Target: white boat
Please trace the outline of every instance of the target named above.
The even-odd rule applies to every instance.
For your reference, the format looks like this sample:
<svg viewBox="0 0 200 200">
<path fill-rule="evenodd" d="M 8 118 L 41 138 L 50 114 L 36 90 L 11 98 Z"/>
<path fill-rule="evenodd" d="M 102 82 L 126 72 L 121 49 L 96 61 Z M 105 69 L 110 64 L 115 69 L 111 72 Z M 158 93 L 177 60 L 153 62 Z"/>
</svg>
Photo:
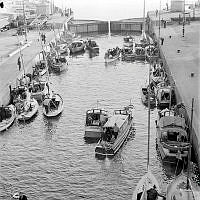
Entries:
<svg viewBox="0 0 200 200">
<path fill-rule="evenodd" d="M 188 135 L 186 129 L 185 119 L 183 117 L 174 115 L 173 111 L 168 109 L 164 109 L 158 113 L 159 116 L 157 122 L 156 120 L 157 140 L 157 145 L 162 159 L 171 163 L 177 163 L 177 159 L 183 160 L 187 159 L 189 147 Z"/>
<path fill-rule="evenodd" d="M 69 46 L 70 53 L 73 53 L 71 54 L 76 53 L 82 51 L 84 51 L 85 47 L 85 45 L 84 41 L 80 40 L 78 41 L 73 41 Z"/>
<path fill-rule="evenodd" d="M 52 93 L 54 94 L 46 94 L 46 95 L 43 102 L 43 113 L 45 116 L 51 118 L 49 117 L 54 117 L 59 115 L 63 110 L 64 109 L 63 105 L 63 101 L 62 97 L 58 94 Z"/>
<path fill-rule="evenodd" d="M 160 192 L 160 188 L 158 182 L 150 170 L 148 169 L 147 173 L 143 176 L 142 177 L 139 181 L 134 191 L 132 196 L 132 200 L 147 200 L 147 197 L 153 188 L 155 187 L 156 190 L 159 194 Z M 155 199 L 152 200 L 163 200 L 163 197 L 159 197 Z"/>
<path fill-rule="evenodd" d="M 195 188 L 195 183 L 183 173 L 182 173 L 178 176 L 168 185 L 166 195 L 166 200 L 199 200 L 200 198 L 200 193 L 199 188 L 198 190 L 196 186 Z"/>
<path fill-rule="evenodd" d="M 146 106 L 148 106 L 148 86 L 144 86 L 142 87 L 141 88 L 141 99 L 142 103 Z M 151 90 L 150 93 L 150 106 L 151 108 L 156 107 L 156 100 L 154 90 Z"/>
<path fill-rule="evenodd" d="M 130 47 L 128 48 L 133 47 L 134 38 L 132 36 L 128 35 L 127 37 L 126 35 L 123 39 L 124 41 L 123 46 L 126 47 Z"/>
<path fill-rule="evenodd" d="M 103 132 L 103 127 L 106 122 L 108 119 L 108 114 L 106 110 L 96 108 L 94 109 L 87 110 L 86 115 L 85 132 L 84 138 L 91 139 L 100 139 L 101 136 Z"/>
<path fill-rule="evenodd" d="M 110 117 L 103 127 L 104 131 L 104 132 L 95 149 L 95 155 L 98 156 L 109 157 L 113 157 L 121 147 L 125 141 L 129 134 L 133 122 L 132 109 L 133 108 L 131 105 L 124 108 L 125 109 L 115 110 L 113 116 Z"/>
<path fill-rule="evenodd" d="M 121 54 L 121 50 L 117 47 L 116 48 L 109 50 L 105 53 L 104 60 L 105 58 L 105 64 L 107 64 L 112 63 L 116 61 L 120 58 Z"/>
<path fill-rule="evenodd" d="M 95 53 L 99 52 L 99 45 L 95 42 L 97 41 L 91 40 L 90 39 L 86 41 L 86 50 L 92 51 L 93 52 L 97 52 Z"/>
<path fill-rule="evenodd" d="M 14 105 L 9 105 L 7 106 L 2 108 L 1 106 L 0 115 L 1 119 L 0 120 L 0 132 L 7 130 L 12 124 L 14 121 L 16 117 L 16 110 Z M 2 113 L 3 112 L 5 113 Z"/>
<path fill-rule="evenodd" d="M 20 121 L 25 121 L 29 120 L 37 113 L 39 106 L 37 101 L 33 98 L 29 99 L 29 100 L 27 99 L 25 100 L 22 105 L 23 106 L 21 110 L 19 111 L 18 109 L 17 118 Z"/>
</svg>

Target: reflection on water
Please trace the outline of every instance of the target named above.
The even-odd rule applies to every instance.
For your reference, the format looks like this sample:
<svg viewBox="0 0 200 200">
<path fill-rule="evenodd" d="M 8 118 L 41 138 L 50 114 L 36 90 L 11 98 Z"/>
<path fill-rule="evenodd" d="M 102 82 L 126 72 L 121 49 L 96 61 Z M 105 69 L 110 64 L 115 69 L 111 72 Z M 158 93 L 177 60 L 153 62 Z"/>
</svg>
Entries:
<svg viewBox="0 0 200 200">
<path fill-rule="evenodd" d="M 100 200 L 115 199 L 131 199 L 133 190 L 141 176 L 146 172 L 147 150 L 147 108 L 141 103 L 140 92 L 140 86 L 143 85 L 148 77 L 148 64 L 143 62 L 127 63 L 119 61 L 113 65 L 105 66 L 104 59 L 104 54 L 109 47 L 122 46 L 123 36 L 112 36 L 110 39 L 105 36 L 100 36 L 95 39 L 100 48 L 100 54 L 90 59 L 87 53 L 70 57 L 69 62 L 69 70 L 59 75 L 51 74 L 50 80 L 52 89 L 62 95 L 64 102 L 64 110 L 62 114 L 56 118 L 52 119 L 48 119 L 43 116 L 41 106 L 36 117 L 28 123 L 16 123 L 6 132 L 0 135 L 0 156 L 1 160 L 0 175 L 0 199 L 10 199 L 10 194 L 16 191 L 23 191 L 31 199 L 39 199 L 43 200 L 48 199 L 96 199 Z M 103 100 L 100 105 L 112 114 L 113 109 L 124 107 L 130 103 L 130 98 L 134 108 L 134 127 L 123 146 L 113 159 L 108 159 L 102 160 L 96 159 L 94 151 L 96 143 L 85 141 L 84 136 L 85 112 L 96 104 L 99 99 Z M 162 163 L 156 149 L 156 134 L 155 123 L 157 111 L 152 109 L 151 114 L 150 164 L 153 172 L 160 182 L 164 193 L 166 190 L 166 186 L 172 177 L 168 173 L 173 174 L 175 170 L 170 167 L 165 168 Z"/>
</svg>

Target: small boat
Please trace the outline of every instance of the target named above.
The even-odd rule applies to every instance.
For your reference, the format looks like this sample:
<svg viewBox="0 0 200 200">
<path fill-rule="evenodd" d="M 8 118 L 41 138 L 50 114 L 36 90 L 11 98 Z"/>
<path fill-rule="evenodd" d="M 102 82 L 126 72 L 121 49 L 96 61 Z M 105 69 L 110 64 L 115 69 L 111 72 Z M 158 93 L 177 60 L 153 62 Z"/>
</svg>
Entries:
<svg viewBox="0 0 200 200">
<path fill-rule="evenodd" d="M 83 51 L 85 50 L 85 45 L 84 41 L 80 40 L 78 41 L 73 41 L 68 47 L 70 51 L 71 54 Z"/>
<path fill-rule="evenodd" d="M 141 97 L 142 103 L 146 106 L 148 106 L 148 87 L 150 86 L 143 86 L 141 89 Z M 150 106 L 151 108 L 156 107 L 156 100 L 154 90 L 150 90 Z"/>
<path fill-rule="evenodd" d="M 155 84 L 156 85 L 162 82 L 162 84 L 165 80 L 166 76 L 164 69 L 158 65 L 157 67 L 157 64 L 155 68 L 152 68 L 150 75 L 151 79 Z"/>
<path fill-rule="evenodd" d="M 162 160 L 164 160 L 171 163 L 177 163 L 177 159 L 182 160 L 186 159 L 188 155 L 189 146 L 188 135 L 186 129 L 185 119 L 181 116 L 177 116 L 175 115 L 173 110 L 169 110 L 167 108 L 163 110 L 158 112 L 158 120 L 156 121 L 157 139 L 157 144 Z"/>
<path fill-rule="evenodd" d="M 200 194 L 199 190 L 194 186 L 196 185 L 188 176 L 183 173 L 182 173 L 179 175 L 168 185 L 166 195 L 166 200 L 199 200 L 200 198 Z"/>
<path fill-rule="evenodd" d="M 106 52 L 104 57 L 106 65 L 107 64 L 112 63 L 120 58 L 121 54 L 121 49 L 119 47 L 115 47 L 117 48 L 110 49 Z"/>
<path fill-rule="evenodd" d="M 17 115 L 17 119 L 20 121 L 27 121 L 31 119 L 33 117 L 34 117 L 37 112 L 39 107 L 38 103 L 35 99 L 30 97 L 30 93 L 28 97 L 24 100 L 20 101 L 22 102 L 18 102 L 14 105 L 16 105 Z"/>
<path fill-rule="evenodd" d="M 31 93 L 31 98 L 33 98 L 37 100 L 38 101 L 42 101 L 44 97 L 47 92 L 46 82 L 44 81 L 38 81 L 32 80 L 32 81 L 29 86 L 29 90 Z"/>
<path fill-rule="evenodd" d="M 153 45 L 149 45 L 145 47 L 146 55 L 147 62 L 148 61 L 153 61 L 158 59 L 159 57 L 159 52 L 158 48 L 157 48 Z"/>
<path fill-rule="evenodd" d="M 155 177 L 149 169 L 148 169 L 147 173 L 143 176 L 142 177 L 139 181 L 134 191 L 132 196 L 132 200 L 145 200 L 149 199 L 147 198 L 150 194 L 152 192 L 156 190 L 159 194 L 160 192 L 160 188 L 158 182 Z M 152 200 L 164 200 L 164 198 L 162 197 L 158 197 L 155 199 Z"/>
<path fill-rule="evenodd" d="M 57 116 L 62 112 L 64 108 L 63 105 L 63 101 L 62 97 L 58 94 L 53 93 L 53 94 L 48 93 L 48 94 L 45 95 L 43 102 L 43 114 L 47 117 L 53 117 Z"/>
<path fill-rule="evenodd" d="M 166 85 L 165 83 L 161 83 L 157 85 L 156 91 L 157 107 L 160 109 L 169 108 L 171 106 L 171 102 L 172 98 L 171 97 L 172 89 L 170 85 Z"/>
<path fill-rule="evenodd" d="M 98 51 L 99 53 L 99 47 L 96 42 L 97 41 L 91 40 L 90 39 L 86 41 L 86 50 L 92 51 L 97 53 Z"/>
<path fill-rule="evenodd" d="M 144 61 L 146 57 L 145 53 L 145 49 L 142 47 L 135 47 L 135 60 L 140 60 Z"/>
<path fill-rule="evenodd" d="M 133 47 L 134 38 L 132 36 L 128 35 L 127 37 L 126 35 L 123 39 L 124 41 L 123 46 L 126 47 L 130 47 L 128 48 Z"/>
<path fill-rule="evenodd" d="M 46 65 L 45 64 L 45 60 L 41 60 L 36 63 L 34 68 L 33 71 L 37 71 L 38 72 L 40 76 L 42 76 L 47 73 Z"/>
<path fill-rule="evenodd" d="M 67 54 L 68 56 L 69 49 L 67 44 L 62 44 L 58 45 L 59 50 L 58 48 L 58 50 L 60 53 L 61 54 Z"/>
<path fill-rule="evenodd" d="M 129 134 L 130 130 L 132 126 L 133 117 L 132 114 L 132 107 L 133 109 L 132 105 L 128 106 L 123 109 L 115 110 L 113 116 L 110 117 L 103 127 L 104 131 L 104 132 L 95 149 L 95 155 L 101 157 L 113 157 L 121 147 L 125 141 Z"/>
<path fill-rule="evenodd" d="M 94 109 L 87 110 L 86 115 L 85 132 L 84 138 L 90 139 L 100 139 L 103 132 L 103 127 L 106 122 L 107 122 L 108 118 L 108 114 L 106 110 L 96 108 Z"/>
<path fill-rule="evenodd" d="M 14 105 L 7 105 L 9 106 L 1 107 L 0 108 L 0 132 L 7 130 L 12 124 L 14 121 L 16 117 L 16 109 Z"/>
<path fill-rule="evenodd" d="M 66 58 L 61 56 L 60 56 L 57 58 L 53 59 L 53 62 L 51 64 L 51 69 L 56 72 L 61 72 L 66 70 L 67 68 L 68 63 Z"/>
<path fill-rule="evenodd" d="M 135 53 L 134 53 L 132 48 L 128 48 L 126 47 L 124 48 L 123 48 L 121 53 L 122 61 L 135 61 Z"/>
</svg>

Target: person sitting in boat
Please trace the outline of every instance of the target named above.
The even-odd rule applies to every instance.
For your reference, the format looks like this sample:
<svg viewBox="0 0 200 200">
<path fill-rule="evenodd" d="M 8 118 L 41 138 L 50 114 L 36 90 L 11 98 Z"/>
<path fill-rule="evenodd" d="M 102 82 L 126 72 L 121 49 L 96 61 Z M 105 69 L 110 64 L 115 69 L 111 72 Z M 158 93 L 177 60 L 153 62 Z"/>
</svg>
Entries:
<svg viewBox="0 0 200 200">
<path fill-rule="evenodd" d="M 27 195 L 25 195 L 21 192 L 19 192 L 19 200 L 28 200 L 26 196 Z"/>
<path fill-rule="evenodd" d="M 163 200 L 167 199 L 166 198 L 166 197 L 158 193 L 157 189 L 156 191 L 156 187 L 154 184 L 153 188 L 152 188 L 148 190 L 147 191 L 147 200 L 157 200 L 158 198 L 158 196 L 163 197 Z"/>
</svg>

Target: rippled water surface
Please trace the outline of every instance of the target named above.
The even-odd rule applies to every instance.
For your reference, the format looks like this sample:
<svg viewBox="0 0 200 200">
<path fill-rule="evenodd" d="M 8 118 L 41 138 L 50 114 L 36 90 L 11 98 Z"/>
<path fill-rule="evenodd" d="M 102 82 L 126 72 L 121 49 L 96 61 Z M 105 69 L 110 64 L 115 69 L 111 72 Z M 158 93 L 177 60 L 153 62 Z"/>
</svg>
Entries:
<svg viewBox="0 0 200 200">
<path fill-rule="evenodd" d="M 0 135 L 0 199 L 10 199 L 10 195 L 15 191 L 22 191 L 28 196 L 29 200 L 41 199 L 39 200 L 55 199 L 59 200 L 70 199 L 114 200 L 131 199 L 132 194 L 137 182 L 146 171 L 147 143 L 147 109 L 142 105 L 140 97 L 140 86 L 145 83 L 148 75 L 148 64 L 140 62 L 131 63 L 127 63 L 119 61 L 113 65 L 105 66 L 103 57 L 106 50 L 116 46 L 122 46 L 123 36 L 113 36 L 109 38 L 106 36 L 100 36 L 95 39 L 100 46 L 100 55 L 90 59 L 87 53 L 70 58 L 68 71 L 59 75 L 51 75 L 51 87 L 57 92 L 61 94 L 64 100 L 64 111 L 58 118 L 52 119 L 46 119 L 42 114 L 41 108 L 35 118 L 28 123 L 16 123 L 7 131 Z M 98 100 L 102 100 L 101 105 L 110 111 L 116 108 L 120 108 L 129 104 L 130 98 L 134 106 L 134 129 L 125 143 L 122 148 L 113 159 L 99 160 L 95 158 L 94 150 L 96 143 L 89 143 L 83 139 L 84 133 L 85 113 L 87 109 L 93 108 Z M 152 170 L 160 182 L 164 193 L 166 189 L 166 185 L 174 171 L 168 168 L 163 168 L 156 150 L 156 135 L 155 128 L 156 110 L 151 110 L 151 133 L 150 156 L 150 163 Z"/>
</svg>

